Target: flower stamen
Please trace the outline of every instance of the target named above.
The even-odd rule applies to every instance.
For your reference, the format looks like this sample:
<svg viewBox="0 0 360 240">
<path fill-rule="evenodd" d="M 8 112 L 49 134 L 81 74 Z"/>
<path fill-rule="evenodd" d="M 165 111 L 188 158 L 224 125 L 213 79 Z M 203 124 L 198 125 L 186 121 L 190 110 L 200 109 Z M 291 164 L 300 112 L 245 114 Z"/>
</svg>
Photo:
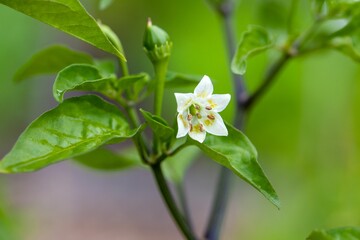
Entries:
<svg viewBox="0 0 360 240">
<path fill-rule="evenodd" d="M 207 115 L 207 118 L 211 120 L 215 120 L 215 116 L 213 115 Z"/>
<path fill-rule="evenodd" d="M 200 113 L 197 113 L 196 115 L 198 119 L 201 119 L 202 117 Z"/>
<path fill-rule="evenodd" d="M 204 128 L 202 124 L 200 124 L 199 127 L 200 132 L 204 132 Z"/>
<path fill-rule="evenodd" d="M 192 119 L 192 115 L 190 114 L 188 114 L 187 119 L 189 121 L 193 120 Z"/>
<path fill-rule="evenodd" d="M 190 124 L 190 132 L 194 131 L 193 130 L 193 126 L 190 122 L 189 126 Z"/>
<path fill-rule="evenodd" d="M 212 107 L 210 106 L 206 106 L 205 109 L 208 110 L 212 110 Z"/>
</svg>

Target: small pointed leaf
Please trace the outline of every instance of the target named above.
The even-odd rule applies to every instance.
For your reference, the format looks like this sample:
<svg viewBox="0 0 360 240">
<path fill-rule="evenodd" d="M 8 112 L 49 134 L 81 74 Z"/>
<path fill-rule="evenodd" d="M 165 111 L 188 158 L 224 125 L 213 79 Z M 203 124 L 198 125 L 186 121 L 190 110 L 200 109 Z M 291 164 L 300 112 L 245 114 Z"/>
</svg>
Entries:
<svg viewBox="0 0 360 240">
<path fill-rule="evenodd" d="M 45 23 L 62 31 L 78 38 L 102 50 L 113 54 L 125 61 L 124 54 L 117 49 L 111 42 L 91 15 L 89 14 L 78 0 L 0 0 L 0 4 L 3 4 L 20 12 Z"/>
<path fill-rule="evenodd" d="M 202 143 L 188 138 L 189 143 L 197 146 L 207 155 L 213 160 L 222 165 L 230 169 L 234 173 L 250 184 L 259 191 L 272 203 L 279 208 L 280 204 L 277 194 L 271 185 L 257 161 L 257 152 L 255 148 L 248 138 L 241 132 L 229 124 L 226 124 L 228 131 L 228 136 L 224 137 L 215 136 L 210 134 L 207 135 L 205 141 Z"/>
<path fill-rule="evenodd" d="M 100 0 L 99 5 L 100 10 L 104 10 L 110 6 L 113 2 L 113 0 Z"/>
<path fill-rule="evenodd" d="M 58 45 L 53 45 L 42 50 L 33 55 L 24 65 L 19 68 L 14 77 L 14 81 L 21 81 L 38 75 L 49 74 L 53 74 L 58 72 L 62 69 L 72 64 L 77 63 L 86 63 L 90 64 L 93 63 L 92 57 L 90 55 L 80 52 L 72 50 L 64 46 Z"/>
<path fill-rule="evenodd" d="M 150 127 L 153 131 L 155 135 L 159 137 L 162 141 L 167 141 L 174 135 L 174 131 L 168 124 L 164 119 L 159 116 L 153 115 L 150 113 L 142 109 L 140 109 L 140 110 L 146 121 L 149 125 Z"/>
<path fill-rule="evenodd" d="M 66 100 L 57 107 L 45 113 L 29 125 L 21 135 L 12 149 L 0 162 L 0 172 L 9 173 L 28 172 L 38 170 L 48 165 L 92 151 L 109 142 L 120 142 L 135 135 L 138 129 L 132 131 L 122 114 L 115 106 L 104 101 L 99 97 L 92 95 L 87 95 Z"/>
<path fill-rule="evenodd" d="M 343 228 L 339 228 L 327 230 L 314 230 L 307 239 L 308 240 L 356 240 L 360 239 L 360 228 L 358 227 L 341 227 Z"/>
<path fill-rule="evenodd" d="M 104 74 L 100 69 L 93 65 L 85 64 L 73 64 L 60 71 L 56 78 L 55 82 L 53 86 L 53 94 L 55 99 L 59 102 L 63 102 L 63 97 L 66 92 L 76 90 L 93 91 L 97 91 L 102 93 L 107 96 L 112 96 L 116 94 L 116 91 L 114 94 L 114 89 L 112 88 L 111 81 L 115 81 L 115 77 L 114 74 Z"/>
<path fill-rule="evenodd" d="M 196 75 L 192 75 L 179 73 L 173 72 L 168 72 L 166 76 L 165 87 L 167 88 L 171 88 L 190 87 L 195 88 L 198 84 L 202 78 L 204 76 Z"/>
<path fill-rule="evenodd" d="M 241 39 L 232 62 L 231 67 L 232 71 L 237 74 L 245 74 L 246 70 L 247 62 L 248 58 L 256 54 L 266 50 L 270 48 L 273 44 L 272 39 L 269 33 L 263 28 L 259 26 L 252 25 L 246 32 L 244 32 Z"/>
</svg>

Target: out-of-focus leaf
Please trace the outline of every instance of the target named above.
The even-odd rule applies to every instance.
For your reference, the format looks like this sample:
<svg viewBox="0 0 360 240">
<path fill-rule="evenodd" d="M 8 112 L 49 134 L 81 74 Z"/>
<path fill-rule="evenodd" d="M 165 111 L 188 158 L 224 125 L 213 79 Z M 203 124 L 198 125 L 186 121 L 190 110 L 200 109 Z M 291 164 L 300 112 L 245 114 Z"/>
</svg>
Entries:
<svg viewBox="0 0 360 240">
<path fill-rule="evenodd" d="M 93 63 L 92 57 L 90 55 L 80 52 L 72 50 L 64 46 L 59 45 L 55 45 L 46 48 L 40 51 L 35 54 L 22 66 L 19 69 L 15 74 L 14 79 L 16 81 L 21 81 L 38 75 L 45 74 L 53 74 L 70 65 L 76 63 L 86 63 L 90 64 Z"/>
<path fill-rule="evenodd" d="M 247 62 L 248 58 L 256 54 L 268 49 L 272 46 L 273 42 L 271 37 L 269 33 L 263 27 L 253 25 L 248 28 L 250 29 L 243 33 L 242 37 L 239 44 L 234 57 L 232 61 L 231 68 L 234 73 L 243 75 L 246 71 Z"/>
<path fill-rule="evenodd" d="M 167 141 L 174 135 L 174 131 L 168 124 L 164 119 L 159 116 L 153 115 L 150 113 L 142 109 L 140 110 L 146 121 L 149 125 L 155 135 L 159 137 L 162 141 Z"/>
<path fill-rule="evenodd" d="M 99 22 L 98 23 L 100 27 L 104 33 L 108 38 L 111 43 L 121 52 L 124 52 L 123 49 L 122 45 L 118 37 L 112 29 L 108 26 Z"/>
<path fill-rule="evenodd" d="M 0 162 L 0 172 L 8 173 L 27 172 L 38 170 L 48 165 L 92 151 L 109 142 L 120 142 L 135 135 L 138 130 L 131 130 L 127 122 L 117 107 L 104 101 L 99 97 L 92 95 L 87 95 L 66 100 L 57 107 L 45 113 L 29 125 L 21 135 L 12 149 Z"/>
<path fill-rule="evenodd" d="M 139 157 L 135 148 L 131 148 L 123 149 L 119 152 L 115 152 L 105 148 L 100 148 L 93 151 L 83 155 L 75 157 L 74 160 L 78 163 L 85 166 L 96 170 L 107 171 L 113 171 L 126 170 L 130 168 L 140 166 L 144 166 L 141 161 Z"/>
<path fill-rule="evenodd" d="M 60 71 L 56 78 L 55 82 L 53 86 L 53 95 L 55 99 L 59 102 L 63 102 L 63 97 L 66 92 L 76 90 L 93 91 L 97 91 L 102 93 L 107 96 L 111 96 L 115 95 L 114 90 L 112 86 L 112 81 L 115 81 L 115 74 L 108 75 L 104 75 L 96 66 L 87 64 L 73 64 Z"/>
<path fill-rule="evenodd" d="M 171 88 L 190 87 L 194 87 L 199 83 L 203 76 L 197 75 L 192 75 L 179 73 L 173 72 L 168 72 L 166 76 L 165 87 L 167 88 Z"/>
<path fill-rule="evenodd" d="M 78 0 L 0 0 L 0 4 L 3 4 L 7 6 L 45 23 L 82 40 L 100 49 L 113 54 L 125 61 L 124 54 L 115 47 L 104 33 L 94 19 L 84 8 Z"/>
<path fill-rule="evenodd" d="M 188 137 L 189 144 L 198 146 L 201 150 L 213 160 L 218 163 L 229 169 L 238 176 L 250 184 L 259 191 L 271 202 L 277 207 L 280 208 L 280 203 L 276 193 L 257 161 L 257 152 L 255 148 L 248 138 L 241 132 L 229 124 L 226 124 L 228 131 L 228 136 L 224 137 L 215 136 L 210 134 L 207 135 L 205 140 L 202 144 Z"/>
<path fill-rule="evenodd" d="M 193 162 L 199 155 L 200 154 L 200 150 L 194 146 L 190 146 L 182 150 L 182 151 L 175 155 L 167 158 L 162 164 L 162 168 L 165 176 L 168 180 L 174 183 L 180 183 L 182 182 L 185 175 L 186 171 Z"/>
<path fill-rule="evenodd" d="M 360 238 L 360 228 L 358 227 L 342 227 L 344 228 L 339 228 L 327 230 L 314 230 L 307 239 L 308 240 L 359 240 Z"/>
<path fill-rule="evenodd" d="M 336 38 L 334 39 L 329 43 L 331 48 L 334 48 L 339 51 L 353 59 L 355 61 L 360 62 L 360 52 L 359 52 L 354 44 L 353 39 L 349 37 L 343 37 L 341 38 Z"/>
<path fill-rule="evenodd" d="M 100 10 L 104 10 L 110 6 L 113 2 L 113 0 L 100 0 L 99 4 L 99 8 Z"/>
</svg>

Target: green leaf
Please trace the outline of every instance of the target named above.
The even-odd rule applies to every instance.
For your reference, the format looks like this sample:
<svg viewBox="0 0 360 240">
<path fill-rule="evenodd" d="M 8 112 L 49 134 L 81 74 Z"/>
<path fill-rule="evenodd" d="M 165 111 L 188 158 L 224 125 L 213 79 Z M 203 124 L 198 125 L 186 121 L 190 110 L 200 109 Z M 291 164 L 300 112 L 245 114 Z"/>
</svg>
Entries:
<svg viewBox="0 0 360 240">
<path fill-rule="evenodd" d="M 110 6 L 113 2 L 113 0 L 100 0 L 99 5 L 100 10 L 104 10 Z"/>
<path fill-rule="evenodd" d="M 0 3 L 16 10 L 45 23 L 62 31 L 78 38 L 100 49 L 113 54 L 125 61 L 124 54 L 115 47 L 104 33 L 94 19 L 84 8 L 78 0 L 0 0 Z"/>
<path fill-rule="evenodd" d="M 148 74 L 146 73 L 140 73 L 138 74 L 125 76 L 120 78 L 116 83 L 116 86 L 119 91 L 126 91 L 130 99 L 135 100 L 139 98 L 140 93 L 144 90 L 146 85 L 149 83 L 150 78 Z"/>
<path fill-rule="evenodd" d="M 121 52 L 124 52 L 123 49 L 122 45 L 118 37 L 112 29 L 108 26 L 99 22 L 98 23 L 100 27 L 104 33 L 108 38 L 111 43 Z"/>
<path fill-rule="evenodd" d="M 165 142 L 169 140 L 174 134 L 174 131 L 168 124 L 164 119 L 159 116 L 153 115 L 150 113 L 142 109 L 140 109 L 140 111 L 144 117 L 146 121 L 149 125 L 155 135 L 159 137 L 159 139 Z"/>
<path fill-rule="evenodd" d="M 130 168 L 139 166 L 143 166 L 143 165 L 139 157 L 135 148 L 123 149 L 119 152 L 115 152 L 105 148 L 100 148 L 93 151 L 83 155 L 74 158 L 75 162 L 79 163 L 85 166 L 96 170 L 107 171 L 112 171 L 125 170 Z"/>
<path fill-rule="evenodd" d="M 59 102 L 63 102 L 63 97 L 66 92 L 76 90 L 93 91 L 97 91 L 102 93 L 107 96 L 114 96 L 116 93 L 110 82 L 115 80 L 114 74 L 108 75 L 109 74 L 104 75 L 104 73 L 95 66 L 87 64 L 73 64 L 60 71 L 56 78 L 55 82 L 53 86 L 53 95 L 55 99 Z"/>
<path fill-rule="evenodd" d="M 244 32 L 241 39 L 232 62 L 231 67 L 232 71 L 237 74 L 245 74 L 246 70 L 247 62 L 248 58 L 252 56 L 268 49 L 272 46 L 273 42 L 271 37 L 269 33 L 263 28 L 259 26 L 252 25 L 246 32 Z"/>
<path fill-rule="evenodd" d="M 17 81 L 21 81 L 38 75 L 47 74 L 52 74 L 56 73 L 67 66 L 76 63 L 93 63 L 92 57 L 84 53 L 72 50 L 64 46 L 59 45 L 55 45 L 46 48 L 40 51 L 35 54 L 15 73 L 14 80 Z"/>
<path fill-rule="evenodd" d="M 328 230 L 314 230 L 307 239 L 308 240 L 359 240 L 360 238 L 360 228 L 358 227 L 341 227 L 343 228 L 339 228 Z"/>
<path fill-rule="evenodd" d="M 208 134 L 204 142 L 200 143 L 190 138 L 188 138 L 189 143 L 197 146 L 214 161 L 230 169 L 234 173 L 250 184 L 263 194 L 269 201 L 279 208 L 280 204 L 277 194 L 271 185 L 257 161 L 257 152 L 255 148 L 248 138 L 241 132 L 229 124 L 226 124 L 228 131 L 228 136 L 224 137 L 221 137 Z"/>
<path fill-rule="evenodd" d="M 340 38 L 335 38 L 332 40 L 331 40 L 329 44 L 331 48 L 334 48 L 339 51 L 353 59 L 355 61 L 360 62 L 360 53 L 354 44 L 354 42 L 352 38 L 350 37 L 344 37 Z"/>
<path fill-rule="evenodd" d="M 179 153 L 173 156 L 166 158 L 166 159 L 162 164 L 162 169 L 166 178 L 170 181 L 174 183 L 181 183 L 183 180 L 185 176 L 186 171 L 193 162 L 199 155 L 200 152 L 199 149 L 193 146 L 191 146 L 184 149 Z"/>
<path fill-rule="evenodd" d="M 87 95 L 66 100 L 57 107 L 45 113 L 28 126 L 26 130 L 21 135 L 12 149 L 0 162 L 0 172 L 8 173 L 27 172 L 38 170 L 48 165 L 92 151 L 100 146 L 110 142 L 119 142 L 125 139 L 133 137 L 136 133 L 138 129 L 132 131 L 121 113 L 115 106 L 104 101 L 99 97 L 92 95 Z"/>
<path fill-rule="evenodd" d="M 166 76 L 165 87 L 167 88 L 171 88 L 190 87 L 196 87 L 198 83 L 199 83 L 203 76 L 198 75 L 194 75 L 184 74 L 173 72 L 168 72 Z"/>
</svg>

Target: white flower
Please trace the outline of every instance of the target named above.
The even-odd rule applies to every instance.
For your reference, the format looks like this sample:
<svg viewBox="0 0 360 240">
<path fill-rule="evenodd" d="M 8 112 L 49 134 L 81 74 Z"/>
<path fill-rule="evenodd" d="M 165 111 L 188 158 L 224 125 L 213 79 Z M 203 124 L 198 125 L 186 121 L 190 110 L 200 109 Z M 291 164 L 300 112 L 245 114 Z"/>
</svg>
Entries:
<svg viewBox="0 0 360 240">
<path fill-rule="evenodd" d="M 206 132 L 219 136 L 228 136 L 228 131 L 221 117 L 218 113 L 225 109 L 229 102 L 231 97 L 230 94 L 213 94 L 213 86 L 209 77 L 205 75 L 196 87 L 193 93 L 175 93 L 178 114 L 177 118 L 178 128 L 177 138 L 184 137 L 187 133 L 193 139 L 201 143 L 205 140 Z"/>
</svg>

